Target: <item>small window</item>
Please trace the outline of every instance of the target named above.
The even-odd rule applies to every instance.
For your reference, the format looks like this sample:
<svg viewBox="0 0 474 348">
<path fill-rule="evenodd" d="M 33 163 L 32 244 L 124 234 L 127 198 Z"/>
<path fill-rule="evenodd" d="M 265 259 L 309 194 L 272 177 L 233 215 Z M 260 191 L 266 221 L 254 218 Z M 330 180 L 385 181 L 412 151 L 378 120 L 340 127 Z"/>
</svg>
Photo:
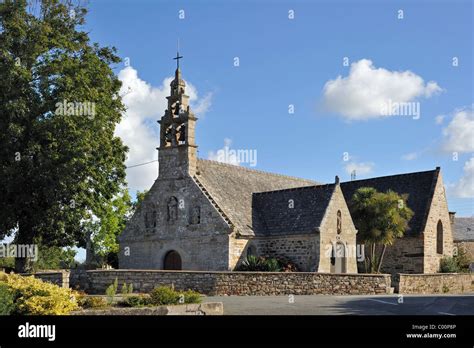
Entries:
<svg viewBox="0 0 474 348">
<path fill-rule="evenodd" d="M 340 210 L 338 210 L 337 213 L 337 234 L 341 234 L 342 232 L 342 214 Z"/>
<path fill-rule="evenodd" d="M 443 254 L 443 226 L 441 220 L 439 220 L 437 226 L 436 245 L 437 253 L 439 254 Z"/>
</svg>

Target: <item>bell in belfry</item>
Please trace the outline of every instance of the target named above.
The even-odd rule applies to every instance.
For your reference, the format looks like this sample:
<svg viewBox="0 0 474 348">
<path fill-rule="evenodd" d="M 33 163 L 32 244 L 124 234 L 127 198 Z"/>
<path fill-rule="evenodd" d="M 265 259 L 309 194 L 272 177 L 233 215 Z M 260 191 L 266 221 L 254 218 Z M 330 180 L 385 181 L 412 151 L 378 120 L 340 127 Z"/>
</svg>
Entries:
<svg viewBox="0 0 474 348">
<path fill-rule="evenodd" d="M 184 123 L 183 125 L 181 125 L 179 132 L 179 136 L 178 140 L 181 144 L 181 142 L 185 142 L 186 140 L 185 127 Z"/>
<path fill-rule="evenodd" d="M 177 102 L 175 107 L 174 114 L 175 116 L 179 116 L 180 114 L 180 109 L 181 107 L 179 102 Z"/>
</svg>

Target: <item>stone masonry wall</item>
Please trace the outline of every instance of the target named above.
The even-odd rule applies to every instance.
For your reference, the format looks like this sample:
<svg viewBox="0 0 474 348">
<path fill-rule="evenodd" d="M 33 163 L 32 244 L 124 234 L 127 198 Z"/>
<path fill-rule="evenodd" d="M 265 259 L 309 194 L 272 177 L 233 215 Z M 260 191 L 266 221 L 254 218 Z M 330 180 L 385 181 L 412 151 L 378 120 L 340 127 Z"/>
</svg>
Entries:
<svg viewBox="0 0 474 348">
<path fill-rule="evenodd" d="M 354 225 L 340 186 L 336 184 L 334 193 L 328 206 L 320 228 L 320 243 L 318 255 L 320 255 L 319 264 L 315 271 L 322 272 L 333 272 L 335 267 L 331 265 L 331 256 L 330 251 L 337 246 L 337 243 L 344 245 L 345 261 L 345 267 L 346 273 L 357 273 L 356 237 L 357 231 Z M 342 229 L 340 234 L 337 233 L 337 211 L 341 211 L 341 225 Z"/>
<path fill-rule="evenodd" d="M 257 247 L 257 253 L 259 256 L 272 257 L 282 257 L 289 260 L 298 266 L 299 270 L 309 272 L 313 272 L 317 270 L 319 259 L 319 235 L 315 234 L 292 236 L 257 238 L 253 239 L 252 243 Z"/>
<path fill-rule="evenodd" d="M 441 258 L 445 256 L 452 256 L 454 247 L 452 232 L 444 186 L 441 173 L 439 173 L 426 225 L 423 233 L 424 237 L 424 268 L 422 273 L 435 273 L 439 271 L 440 263 Z M 443 254 L 437 254 L 437 226 L 439 221 L 441 221 L 443 229 Z"/>
<path fill-rule="evenodd" d="M 193 270 L 214 270 L 225 271 L 229 270 L 229 227 L 209 200 L 190 176 L 178 180 L 157 179 L 138 210 L 131 219 L 120 237 L 119 266 L 124 269 L 163 269 L 165 256 L 169 251 L 173 250 L 179 253 L 182 263 L 182 269 Z M 175 200 L 173 206 L 169 205 L 170 200 Z M 171 210 L 175 213 L 170 216 Z"/>
<path fill-rule="evenodd" d="M 33 275 L 34 277 L 39 279 L 45 282 L 48 282 L 56 285 L 62 287 L 68 288 L 70 287 L 69 280 L 69 272 L 64 270 L 59 270 L 61 271 L 49 271 L 33 274 L 24 274 L 24 276 L 29 276 Z"/>
<path fill-rule="evenodd" d="M 384 257 L 381 271 L 384 273 L 391 273 L 393 276 L 398 273 L 423 273 L 424 246 L 423 245 L 423 236 L 405 236 L 396 240 L 393 245 L 387 247 Z M 376 252 L 379 256 L 382 248 L 377 248 Z M 370 252 L 368 246 L 365 251 L 366 255 Z"/>
<path fill-rule="evenodd" d="M 119 283 L 132 283 L 135 292 L 148 292 L 157 286 L 173 286 L 178 290 L 192 289 L 207 295 L 291 295 L 336 294 L 340 295 L 347 294 L 386 294 L 390 292 L 390 275 L 335 274 L 311 273 L 300 272 L 296 273 L 237 272 L 206 272 L 143 270 L 101 270 L 99 271 L 87 271 L 89 278 L 89 293 L 103 294 L 108 286 L 117 278 Z"/>
<path fill-rule="evenodd" d="M 474 293 L 474 274 L 470 273 L 461 274 L 442 274 L 398 274 L 394 282 L 397 284 L 396 288 L 400 294 L 422 294 L 445 293 L 455 294 L 468 293 Z"/>
</svg>

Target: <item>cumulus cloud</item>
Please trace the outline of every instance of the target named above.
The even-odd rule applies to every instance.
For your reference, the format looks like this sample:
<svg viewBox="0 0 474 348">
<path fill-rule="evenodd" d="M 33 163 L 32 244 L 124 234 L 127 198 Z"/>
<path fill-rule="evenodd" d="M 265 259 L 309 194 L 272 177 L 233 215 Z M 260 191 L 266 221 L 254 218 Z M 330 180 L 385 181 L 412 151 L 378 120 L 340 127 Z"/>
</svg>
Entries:
<svg viewBox="0 0 474 348">
<path fill-rule="evenodd" d="M 465 153 L 468 152 L 474 152 L 474 109 L 472 106 L 468 108 L 456 110 L 452 119 L 448 126 L 443 131 L 444 138 L 442 147 L 445 151 Z"/>
<path fill-rule="evenodd" d="M 462 198 L 474 198 L 474 157 L 471 157 L 465 164 L 463 170 L 463 175 L 458 182 L 454 185 L 453 192 L 455 196 Z"/>
<path fill-rule="evenodd" d="M 386 69 L 374 67 L 372 61 L 367 59 L 362 59 L 351 64 L 349 75 L 346 77 L 339 76 L 333 80 L 329 80 L 325 85 L 323 91 L 323 101 L 328 110 L 339 114 L 350 120 L 361 120 L 382 117 L 384 108 L 390 103 L 406 103 L 411 102 L 420 97 L 428 98 L 442 91 L 436 82 L 432 81 L 425 83 L 423 78 L 410 71 L 390 71 Z"/>
<path fill-rule="evenodd" d="M 345 165 L 345 169 L 348 174 L 351 174 L 354 170 L 356 174 L 357 175 L 367 175 L 373 172 L 374 164 L 375 163 L 369 162 L 359 162 L 351 161 Z"/>
<path fill-rule="evenodd" d="M 130 149 L 126 162 L 127 167 L 148 162 L 152 163 L 127 169 L 127 180 L 130 189 L 135 190 L 149 189 L 158 175 L 157 162 L 157 152 L 156 147 L 159 146 L 159 125 L 155 122 L 163 115 L 167 105 L 166 97 L 170 92 L 170 83 L 174 77 L 166 77 L 160 86 L 153 86 L 139 77 L 137 71 L 132 67 L 127 67 L 119 72 L 118 77 L 122 82 L 120 94 L 127 109 L 120 123 L 116 129 L 116 133 Z M 189 96 L 191 107 L 199 117 L 210 108 L 213 94 L 209 94 L 200 100 L 196 87 L 187 82 L 186 92 Z"/>
</svg>

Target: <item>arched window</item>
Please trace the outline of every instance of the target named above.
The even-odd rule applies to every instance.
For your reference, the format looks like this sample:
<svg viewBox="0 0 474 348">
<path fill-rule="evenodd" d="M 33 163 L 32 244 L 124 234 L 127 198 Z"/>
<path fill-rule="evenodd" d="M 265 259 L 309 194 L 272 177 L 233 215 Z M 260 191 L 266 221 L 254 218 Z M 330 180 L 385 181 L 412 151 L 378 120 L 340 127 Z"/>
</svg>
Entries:
<svg viewBox="0 0 474 348">
<path fill-rule="evenodd" d="M 443 226 L 441 220 L 439 220 L 437 225 L 436 244 L 436 249 L 438 254 L 443 254 Z"/>
<path fill-rule="evenodd" d="M 337 213 L 337 234 L 340 234 L 342 231 L 342 214 L 340 210 L 338 210 Z"/>
<path fill-rule="evenodd" d="M 180 255 L 177 251 L 173 250 L 167 252 L 164 259 L 164 267 L 162 267 L 166 270 L 181 270 L 182 268 L 182 263 Z"/>
</svg>

